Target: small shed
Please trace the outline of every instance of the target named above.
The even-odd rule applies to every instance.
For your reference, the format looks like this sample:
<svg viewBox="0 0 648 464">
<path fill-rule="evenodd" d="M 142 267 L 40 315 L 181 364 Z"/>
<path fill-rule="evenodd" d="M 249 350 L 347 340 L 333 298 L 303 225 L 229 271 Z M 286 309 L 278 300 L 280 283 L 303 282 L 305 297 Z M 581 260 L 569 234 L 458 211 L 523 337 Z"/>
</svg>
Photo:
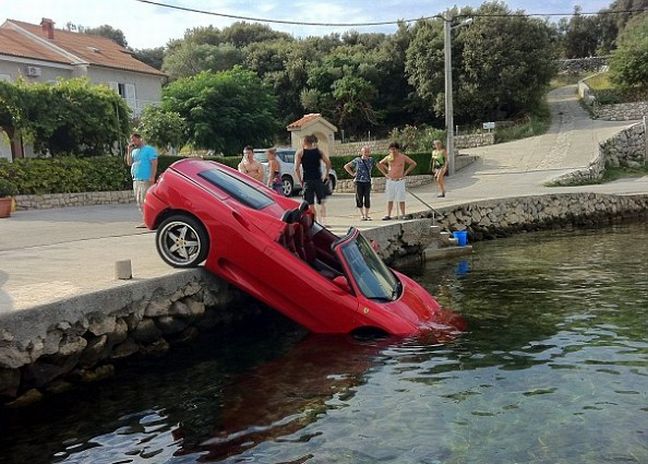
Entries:
<svg viewBox="0 0 648 464">
<path fill-rule="evenodd" d="M 328 121 L 319 113 L 311 113 L 305 115 L 300 119 L 291 123 L 287 126 L 287 130 L 291 133 L 291 146 L 297 150 L 302 148 L 302 138 L 307 135 L 315 135 L 318 140 L 318 147 L 330 156 L 334 155 L 333 151 L 335 147 L 334 140 L 334 135 L 338 128 Z"/>
</svg>

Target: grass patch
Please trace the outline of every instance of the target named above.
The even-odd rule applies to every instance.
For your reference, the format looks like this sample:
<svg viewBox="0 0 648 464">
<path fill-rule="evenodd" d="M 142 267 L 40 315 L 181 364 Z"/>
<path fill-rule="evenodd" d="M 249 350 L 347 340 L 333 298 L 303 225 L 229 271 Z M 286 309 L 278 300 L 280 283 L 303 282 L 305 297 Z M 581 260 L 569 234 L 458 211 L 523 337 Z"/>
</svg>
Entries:
<svg viewBox="0 0 648 464">
<path fill-rule="evenodd" d="M 608 72 L 604 72 L 593 76 L 585 80 L 585 82 L 592 90 L 596 91 L 614 89 L 615 87 L 610 80 L 609 74 Z"/>
<path fill-rule="evenodd" d="M 569 73 L 557 74 L 550 82 L 550 89 L 552 90 L 569 85 L 573 85 L 578 83 L 581 80 L 587 77 L 590 73 L 582 72 L 584 73 Z"/>
<path fill-rule="evenodd" d="M 601 181 L 603 183 L 609 182 L 623 178 L 642 177 L 648 174 L 648 166 L 643 166 L 638 168 L 624 167 L 612 167 L 606 168 L 603 174 Z"/>
<path fill-rule="evenodd" d="M 525 138 L 544 134 L 549 129 L 551 122 L 551 114 L 547 103 L 544 101 L 536 111 L 521 118 L 519 123 L 512 126 L 500 128 L 496 128 L 495 133 L 495 143 L 502 143 Z"/>
</svg>

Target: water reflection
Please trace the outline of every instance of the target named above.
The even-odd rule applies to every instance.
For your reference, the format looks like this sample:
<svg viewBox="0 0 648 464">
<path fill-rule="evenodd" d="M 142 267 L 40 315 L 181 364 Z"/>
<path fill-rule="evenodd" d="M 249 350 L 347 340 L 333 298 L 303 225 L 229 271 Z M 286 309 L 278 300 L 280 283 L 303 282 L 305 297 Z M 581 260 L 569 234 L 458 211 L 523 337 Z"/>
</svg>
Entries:
<svg viewBox="0 0 648 464">
<path fill-rule="evenodd" d="M 196 351 L 164 360 L 159 367 L 139 376 L 127 375 L 88 394 L 54 404 L 33 417 L 23 417 L 0 437 L 0 449 L 10 453 L 10 462 L 50 462 L 56 452 L 55 462 L 178 462 L 433 463 L 569 463 L 648 462 L 648 246 L 648 227 L 642 225 L 596 233 L 538 234 L 476 245 L 476 252 L 466 263 L 448 262 L 419 268 L 416 279 L 468 320 L 468 331 L 459 337 L 438 335 L 423 339 L 364 341 L 333 337 L 303 337 L 302 333 L 267 327 L 263 331 L 192 348 Z"/>
</svg>

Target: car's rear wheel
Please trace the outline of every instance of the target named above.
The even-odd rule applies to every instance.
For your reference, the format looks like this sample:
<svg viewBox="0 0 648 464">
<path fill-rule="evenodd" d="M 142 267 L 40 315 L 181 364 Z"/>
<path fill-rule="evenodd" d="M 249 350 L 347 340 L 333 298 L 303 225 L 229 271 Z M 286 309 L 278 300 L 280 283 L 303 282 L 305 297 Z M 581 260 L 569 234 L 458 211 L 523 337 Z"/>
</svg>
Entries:
<svg viewBox="0 0 648 464">
<path fill-rule="evenodd" d="M 283 176 L 282 179 L 282 187 L 284 196 L 289 197 L 293 195 L 294 191 L 294 184 L 292 179 L 288 176 Z"/>
<path fill-rule="evenodd" d="M 197 220 L 190 216 L 182 214 L 178 214 L 169 217 L 163 221 L 157 229 L 156 238 L 156 247 L 158 252 L 163 260 L 172 267 L 181 268 L 189 268 L 197 266 L 206 259 L 209 249 L 209 240 L 208 235 L 203 225 Z"/>
</svg>

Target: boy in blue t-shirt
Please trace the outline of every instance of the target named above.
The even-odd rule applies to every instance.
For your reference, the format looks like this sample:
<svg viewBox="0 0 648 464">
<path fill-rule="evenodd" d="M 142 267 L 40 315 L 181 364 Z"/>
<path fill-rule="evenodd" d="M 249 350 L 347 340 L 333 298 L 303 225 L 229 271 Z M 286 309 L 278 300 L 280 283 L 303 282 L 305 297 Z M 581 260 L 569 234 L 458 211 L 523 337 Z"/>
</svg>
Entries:
<svg viewBox="0 0 648 464">
<path fill-rule="evenodd" d="M 133 188 L 136 201 L 138 208 L 142 212 L 146 192 L 155 181 L 158 161 L 158 155 L 154 147 L 144 144 L 141 135 L 134 132 L 131 136 L 131 142 L 129 146 L 126 158 L 127 163 L 131 168 L 131 175 L 133 179 Z M 137 227 L 146 227 L 142 225 Z"/>
</svg>

